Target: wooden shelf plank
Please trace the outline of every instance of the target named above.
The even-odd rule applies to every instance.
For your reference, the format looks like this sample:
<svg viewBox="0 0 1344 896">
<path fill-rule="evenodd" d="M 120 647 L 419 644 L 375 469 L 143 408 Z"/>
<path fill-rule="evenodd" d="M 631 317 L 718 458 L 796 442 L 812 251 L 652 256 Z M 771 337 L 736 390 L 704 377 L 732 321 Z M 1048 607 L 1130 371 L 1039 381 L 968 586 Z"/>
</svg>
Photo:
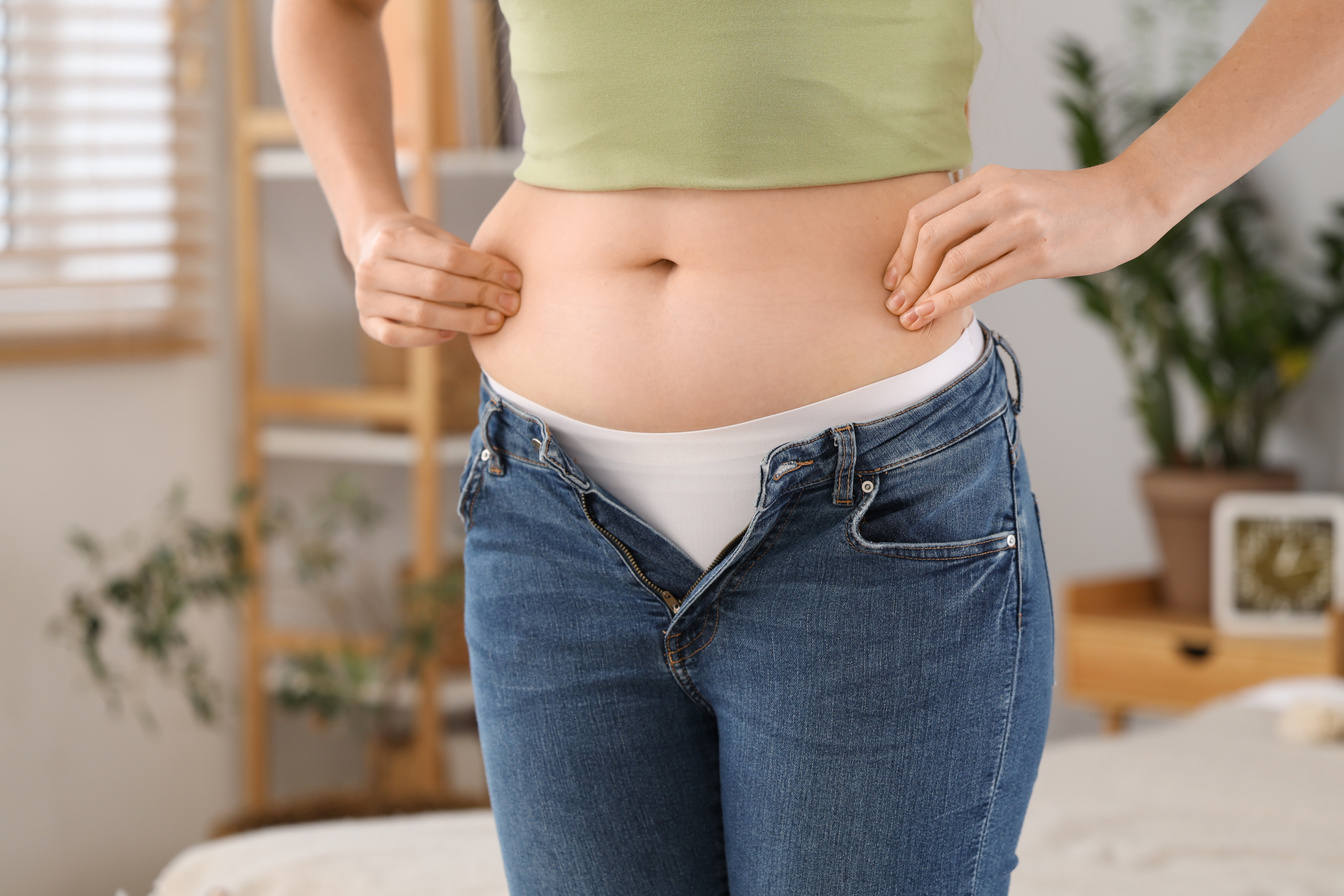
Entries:
<svg viewBox="0 0 1344 896">
<path fill-rule="evenodd" d="M 323 631 L 304 629 L 276 628 L 266 628 L 259 634 L 258 643 L 263 650 L 273 653 L 284 653 L 306 651 L 334 650 L 346 643 L 358 653 L 375 653 L 383 648 L 386 639 L 377 635 L 364 635 L 354 636 L 332 631 Z"/>
<path fill-rule="evenodd" d="M 272 424 L 264 427 L 261 433 L 261 451 L 269 457 L 353 462 L 409 466 L 415 461 L 416 445 L 410 434 L 403 432 L 383 432 L 332 427 L 289 426 Z M 439 457 L 444 466 L 461 466 L 467 461 L 470 443 L 470 434 L 444 435 L 439 442 Z"/>
<path fill-rule="evenodd" d="M 401 388 L 358 388 L 354 389 L 261 387 L 257 389 L 254 400 L 258 411 L 265 416 L 283 416 L 327 420 L 351 420 L 386 423 L 406 423 L 411 419 L 412 405 L 409 391 Z"/>
</svg>

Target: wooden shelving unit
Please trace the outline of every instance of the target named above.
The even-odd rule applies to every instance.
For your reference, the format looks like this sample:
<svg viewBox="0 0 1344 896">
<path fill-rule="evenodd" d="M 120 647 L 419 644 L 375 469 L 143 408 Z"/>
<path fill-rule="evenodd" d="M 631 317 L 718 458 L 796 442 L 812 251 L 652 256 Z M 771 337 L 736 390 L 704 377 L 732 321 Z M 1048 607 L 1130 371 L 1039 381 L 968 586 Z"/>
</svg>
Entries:
<svg viewBox="0 0 1344 896">
<path fill-rule="evenodd" d="M 1232 636 L 1218 631 L 1208 618 L 1173 611 L 1159 604 L 1157 578 L 1140 576 L 1076 581 L 1066 586 L 1065 605 L 1067 627 L 1064 648 L 1064 686 L 1067 696 L 1095 704 L 1102 711 L 1106 731 L 1121 731 L 1131 710 L 1143 708 L 1177 711 L 1192 709 L 1207 700 L 1279 676 L 1308 675 L 1344 675 L 1344 612 L 1331 611 L 1329 632 L 1325 638 L 1259 638 Z"/>
<path fill-rule="evenodd" d="M 442 433 L 442 349 L 438 347 L 403 350 L 408 367 L 405 388 L 280 388 L 268 383 L 263 366 L 262 224 L 259 212 L 259 190 L 268 180 L 314 176 L 284 110 L 258 105 L 253 74 L 257 56 L 252 3 L 229 3 L 231 80 L 234 276 L 240 379 L 239 477 L 257 489 L 240 522 L 255 579 L 243 602 L 243 807 L 260 810 L 271 801 L 269 702 L 272 663 L 290 651 L 334 648 L 342 639 L 338 632 L 278 628 L 268 617 L 265 546 L 255 537 L 258 514 L 266 499 L 265 476 L 268 457 L 400 464 L 409 467 L 412 518 L 411 577 L 432 577 L 445 566 L 442 544 L 444 466 L 456 473 L 465 461 L 468 435 Z M 398 157 L 412 212 L 437 220 L 439 181 L 444 173 L 511 171 L 519 156 L 512 148 L 461 148 L 456 121 L 456 81 L 449 51 L 453 16 L 449 0 L 392 0 L 384 16 L 384 32 L 394 64 L 394 96 Z M 427 798 L 445 793 L 440 724 L 445 710 L 461 703 L 442 678 L 444 670 L 465 671 L 467 659 L 458 619 L 455 642 L 436 663 L 426 663 L 411 699 L 415 716 L 413 737 L 401 745 L 371 741 L 368 765 L 371 791 L 383 798 Z M 375 651 L 381 642 L 370 636 L 362 648 Z M 352 430 L 352 422 L 381 429 Z"/>
</svg>

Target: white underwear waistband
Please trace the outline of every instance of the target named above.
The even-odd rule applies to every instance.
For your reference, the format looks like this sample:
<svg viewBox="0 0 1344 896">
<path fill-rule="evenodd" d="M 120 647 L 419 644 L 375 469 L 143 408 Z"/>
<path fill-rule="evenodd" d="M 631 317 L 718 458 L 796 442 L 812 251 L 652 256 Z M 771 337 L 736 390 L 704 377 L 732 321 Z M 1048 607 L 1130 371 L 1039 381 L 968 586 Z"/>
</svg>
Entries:
<svg viewBox="0 0 1344 896">
<path fill-rule="evenodd" d="M 643 432 L 608 429 L 561 415 L 514 392 L 486 375 L 488 386 L 509 403 L 544 422 L 561 448 L 593 482 L 600 486 L 683 550 L 704 569 L 732 537 L 747 525 L 756 508 L 760 463 L 777 446 L 817 435 L 830 427 L 880 418 L 921 401 L 953 381 L 979 358 L 984 346 L 983 330 L 974 316 L 957 341 L 936 357 L 903 373 L 797 408 L 727 426 L 698 430 L 666 432 Z"/>
</svg>

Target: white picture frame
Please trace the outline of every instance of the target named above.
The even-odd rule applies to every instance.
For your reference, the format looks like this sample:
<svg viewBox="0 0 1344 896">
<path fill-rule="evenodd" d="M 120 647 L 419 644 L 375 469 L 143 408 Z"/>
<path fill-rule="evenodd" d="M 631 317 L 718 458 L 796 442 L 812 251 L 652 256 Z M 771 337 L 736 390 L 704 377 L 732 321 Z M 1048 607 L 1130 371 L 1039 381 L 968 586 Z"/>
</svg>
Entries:
<svg viewBox="0 0 1344 896">
<path fill-rule="evenodd" d="M 1235 491 L 1222 494 L 1212 508 L 1211 605 L 1214 628 L 1233 635 L 1276 637 L 1325 637 L 1329 630 L 1329 608 L 1344 609 L 1344 494 L 1334 492 L 1266 491 Z M 1322 562 L 1322 549 L 1329 557 Z"/>
</svg>

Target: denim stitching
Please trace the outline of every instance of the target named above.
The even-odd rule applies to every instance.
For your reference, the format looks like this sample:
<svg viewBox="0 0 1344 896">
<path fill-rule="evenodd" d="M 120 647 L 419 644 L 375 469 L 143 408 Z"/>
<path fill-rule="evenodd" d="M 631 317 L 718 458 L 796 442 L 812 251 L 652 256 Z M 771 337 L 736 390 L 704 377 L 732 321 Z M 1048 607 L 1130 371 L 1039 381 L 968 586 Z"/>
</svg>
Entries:
<svg viewBox="0 0 1344 896">
<path fill-rule="evenodd" d="M 898 553 L 893 551 L 882 551 L 865 548 L 855 543 L 846 527 L 846 538 L 855 550 L 872 555 L 921 561 L 950 562 L 1014 550 L 1010 547 L 1006 547 L 970 554 L 959 555 L 954 557 L 933 557 Z M 939 550 L 938 546 L 930 546 L 929 551 Z"/>
<path fill-rule="evenodd" d="M 1017 623 L 1014 629 L 1014 651 L 1012 671 L 1004 714 L 1004 728 L 998 760 L 989 793 L 989 799 L 981 829 L 971 876 L 971 893 L 975 894 L 985 843 L 989 830 L 1013 726 L 1013 708 L 1020 669 L 1022 642 L 1021 612 L 1023 599 L 1022 582 L 1022 564 L 1020 553 L 1015 560 L 1017 584 Z M 1019 524 L 1016 467 L 1009 466 L 1010 489 L 1013 505 L 1014 531 L 1018 548 L 1022 542 Z"/>
<path fill-rule="evenodd" d="M 681 675 L 677 675 L 677 668 L 683 660 L 674 658 L 670 649 L 663 653 L 669 669 L 678 684 L 691 700 L 711 717 L 716 715 L 713 709 L 684 670 Z M 672 633 L 668 638 L 681 638 L 680 634 Z"/>
<path fill-rule="evenodd" d="M 1014 550 L 1014 546 L 1006 546 L 990 551 L 984 551 L 972 554 L 962 554 L 952 557 L 934 557 L 883 550 L 863 546 L 857 539 L 858 520 L 847 517 L 845 528 L 846 541 L 857 551 L 877 556 L 926 561 L 953 561 L 997 553 L 1007 550 Z M 994 419 L 1002 420 L 1007 438 L 1006 405 L 1001 407 L 996 415 L 989 418 L 952 440 L 903 462 L 869 471 L 859 471 L 856 475 L 877 474 L 936 452 L 982 429 Z M 925 547 L 906 546 L 903 550 L 925 550 L 930 552 L 953 549 L 965 545 L 972 545 L 992 542 L 1005 536 L 1000 535 L 987 537 L 978 541 L 963 542 L 950 549 L 947 545 L 932 544 Z M 1016 464 L 1010 460 L 1010 489 L 1013 493 L 1013 511 L 1014 529 L 1012 534 L 1020 546 L 1021 539 L 1017 516 L 1017 504 L 1015 479 L 1012 472 Z M 1018 568 L 1018 590 L 1021 595 L 1021 565 L 1019 561 Z M 868 542 L 874 546 L 881 543 Z"/>
<path fill-rule="evenodd" d="M 853 504 L 853 478 L 854 468 L 857 458 L 857 445 L 853 425 L 847 424 L 833 429 L 833 438 L 837 447 L 837 457 L 832 502 L 837 505 L 846 506 Z"/>
<path fill-rule="evenodd" d="M 881 467 L 854 471 L 857 476 L 876 474 L 904 466 L 933 454 L 975 433 L 996 419 L 1000 418 L 1008 411 L 1009 405 L 1005 402 L 985 418 L 947 441 L 917 454 L 908 456 Z M 833 473 L 825 477 L 804 481 L 780 490 L 779 494 L 783 495 L 801 489 L 832 482 Z M 797 443 L 800 445 L 809 443 Z"/>
<path fill-rule="evenodd" d="M 689 654 L 679 657 L 672 661 L 675 664 L 683 664 L 686 660 L 700 652 L 713 641 L 717 631 L 720 612 L 720 605 L 717 600 L 714 605 L 714 614 L 713 627 L 710 631 L 710 638 Z M 706 619 L 691 641 L 677 648 L 677 652 L 682 652 L 694 644 L 704 633 L 710 620 Z"/>
<path fill-rule="evenodd" d="M 1006 403 L 998 408 L 993 414 L 951 439 L 943 443 L 918 454 L 906 457 L 892 463 L 876 468 L 858 471 L 858 475 L 875 474 L 901 467 L 941 450 L 973 434 L 1000 417 L 1007 411 L 1008 405 Z"/>
<path fill-rule="evenodd" d="M 1022 637 L 1018 628 L 1014 641 L 1014 653 L 1012 671 L 1004 715 L 1004 728 L 998 760 L 990 787 L 989 799 L 981 829 L 979 842 L 976 849 L 976 856 L 971 876 L 971 894 L 975 894 L 981 860 L 984 854 L 984 846 L 992 817 L 1012 730 L 1013 716 L 1013 706 L 1016 694 L 1016 687 L 1020 670 Z"/>
<path fill-rule="evenodd" d="M 780 467 L 771 479 L 777 482 L 785 475 L 803 467 L 812 465 L 816 462 L 813 460 L 806 460 L 802 461 L 790 461 Z"/>
<path fill-rule="evenodd" d="M 876 473 L 884 473 L 923 459 L 978 432 L 994 420 L 1002 418 L 1008 411 L 1008 403 L 1004 402 L 991 415 L 944 442 L 918 454 L 914 454 L 882 466 L 874 467 L 870 470 L 855 470 L 855 476 L 869 476 Z M 819 485 L 832 484 L 836 474 L 832 473 L 824 477 L 819 477 L 782 488 L 778 493 L 781 497 L 803 489 L 809 489 Z M 805 466 L 814 461 L 800 461 L 797 466 Z M 844 503 L 848 505 L 854 504 L 852 500 Z M 809 441 L 815 442 L 822 437 L 818 437 Z M 805 441 L 796 444 L 805 446 Z M 785 470 L 787 474 L 794 470 Z"/>
<path fill-rule="evenodd" d="M 499 452 L 522 463 L 539 468 L 547 468 L 547 464 L 533 460 L 529 458 L 517 455 L 507 450 L 500 448 Z"/>
<path fill-rule="evenodd" d="M 680 648 L 673 648 L 669 645 L 664 652 L 666 660 L 670 668 L 674 668 L 677 664 L 677 660 L 673 656 L 674 652 L 680 650 Z M 664 633 L 669 641 L 683 636 L 678 633 L 668 633 L 664 629 Z"/>
<path fill-rule="evenodd" d="M 1021 534 L 1020 517 L 1021 512 L 1019 502 L 1017 478 L 1017 470 L 1015 464 L 1009 470 L 1009 482 L 1013 505 L 1013 521 L 1017 547 L 1021 547 L 1023 539 Z M 1021 556 L 1019 555 L 1016 562 L 1017 584 L 1017 630 L 1020 635 L 1022 618 L 1023 598 L 1023 585 Z"/>
<path fill-rule="evenodd" d="M 686 656 L 680 658 L 678 662 L 683 663 L 707 647 L 713 641 L 716 634 L 719 622 L 720 610 L 720 604 L 716 601 L 714 605 L 714 627 L 708 640 L 691 653 Z M 700 633 L 704 631 L 703 625 Z"/>
<path fill-rule="evenodd" d="M 702 619 L 699 627 L 693 635 L 682 633 L 675 633 L 668 637 L 682 639 L 683 642 L 674 648 L 669 647 L 670 651 L 680 653 L 684 651 L 694 644 L 704 633 L 708 625 L 708 618 L 707 613 Z"/>
</svg>

